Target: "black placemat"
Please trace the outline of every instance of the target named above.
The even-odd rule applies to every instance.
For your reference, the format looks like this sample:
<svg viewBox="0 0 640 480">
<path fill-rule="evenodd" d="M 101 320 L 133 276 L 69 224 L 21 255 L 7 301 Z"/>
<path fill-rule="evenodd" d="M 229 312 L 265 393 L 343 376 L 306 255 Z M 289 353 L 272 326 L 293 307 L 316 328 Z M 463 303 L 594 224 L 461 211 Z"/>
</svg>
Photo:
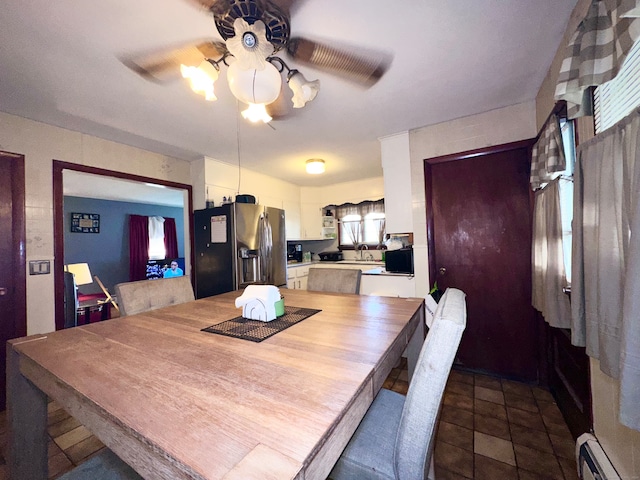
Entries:
<svg viewBox="0 0 640 480">
<path fill-rule="evenodd" d="M 285 329 L 321 311 L 322 310 L 285 306 L 285 314 L 269 322 L 264 322 L 257 320 L 253 320 L 240 316 L 200 330 L 255 342 L 260 342 Z"/>
</svg>

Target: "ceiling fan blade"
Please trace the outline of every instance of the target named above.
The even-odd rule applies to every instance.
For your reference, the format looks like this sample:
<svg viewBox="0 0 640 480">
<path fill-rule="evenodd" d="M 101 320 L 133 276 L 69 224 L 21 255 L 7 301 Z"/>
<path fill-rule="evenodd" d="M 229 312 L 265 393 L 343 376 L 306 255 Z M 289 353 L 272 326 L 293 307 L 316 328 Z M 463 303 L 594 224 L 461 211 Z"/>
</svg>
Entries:
<svg viewBox="0 0 640 480">
<path fill-rule="evenodd" d="M 368 51 L 354 47 L 345 47 L 339 48 L 326 44 L 304 38 L 297 37 L 291 39 L 287 46 L 287 52 L 295 60 L 339 76 L 364 86 L 369 87 L 376 83 L 386 72 L 393 57 L 388 53 Z"/>
<path fill-rule="evenodd" d="M 196 66 L 206 59 L 210 58 L 216 60 L 220 59 L 226 52 L 226 47 L 223 42 L 208 41 L 204 41 L 197 44 L 185 46 L 167 51 L 157 52 L 132 58 L 126 58 L 122 60 L 125 65 L 144 77 L 150 80 L 161 82 L 166 82 L 181 78 L 180 65 Z"/>
<path fill-rule="evenodd" d="M 230 0 L 188 0 L 190 4 L 194 4 L 198 7 L 202 9 L 210 12 L 214 14 L 221 14 L 230 9 Z"/>
<path fill-rule="evenodd" d="M 291 14 L 295 12 L 301 5 L 305 3 L 306 0 L 268 0 L 272 3 L 276 5 L 285 12 Z"/>
</svg>

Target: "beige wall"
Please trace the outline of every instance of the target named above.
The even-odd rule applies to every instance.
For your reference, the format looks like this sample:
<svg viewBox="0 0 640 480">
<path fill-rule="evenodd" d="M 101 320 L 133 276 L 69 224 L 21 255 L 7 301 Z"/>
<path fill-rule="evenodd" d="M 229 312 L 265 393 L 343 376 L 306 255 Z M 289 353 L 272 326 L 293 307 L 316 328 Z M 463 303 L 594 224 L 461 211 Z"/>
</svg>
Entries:
<svg viewBox="0 0 640 480">
<path fill-rule="evenodd" d="M 91 136 L 0 112 L 0 150 L 25 155 L 26 231 L 27 260 L 49 260 L 54 263 L 53 229 L 52 161 L 57 160 L 193 185 L 194 208 L 204 208 L 208 190 L 209 198 L 219 204 L 223 196 L 235 195 L 238 189 L 238 168 L 206 157 L 192 163 Z M 286 209 L 288 227 L 299 230 L 302 219 L 301 205 L 313 203 L 318 209 L 328 204 L 383 197 L 382 177 L 334 185 L 320 189 L 304 188 L 242 168 L 240 192 L 257 195 L 259 203 Z M 27 276 L 27 334 L 46 333 L 55 330 L 54 311 L 54 286 L 53 275 Z"/>
<path fill-rule="evenodd" d="M 591 373 L 592 407 L 594 423 L 594 432 L 622 478 L 626 480 L 640 479 L 640 432 L 632 430 L 620 424 L 618 420 L 619 406 L 619 382 L 607 376 L 600 371 L 599 362 L 592 358 L 590 362 Z M 553 62 L 536 98 L 536 115 L 538 129 L 544 123 L 555 102 L 553 97 L 565 47 L 567 43 L 579 22 L 584 16 L 590 4 L 590 0 L 579 0 L 571 16 L 563 41 L 560 45 Z M 583 142 L 594 136 L 592 116 L 578 119 L 576 130 L 578 141 Z"/>
<path fill-rule="evenodd" d="M 101 139 L 0 112 L 0 149 L 25 155 L 26 221 L 26 260 L 47 260 L 54 261 L 53 241 L 52 160 L 58 160 L 182 183 L 190 184 L 190 170 L 187 162 Z M 52 275 L 27 276 L 27 334 L 46 333 L 55 330 L 54 315 L 54 283 Z"/>
<path fill-rule="evenodd" d="M 512 106 L 417 129 L 410 132 L 411 181 L 414 243 L 415 272 L 416 280 L 416 296 L 425 296 L 429 290 L 427 243 L 426 226 L 426 207 L 423 160 L 434 157 L 508 143 L 535 137 L 536 133 L 534 101 Z"/>
</svg>

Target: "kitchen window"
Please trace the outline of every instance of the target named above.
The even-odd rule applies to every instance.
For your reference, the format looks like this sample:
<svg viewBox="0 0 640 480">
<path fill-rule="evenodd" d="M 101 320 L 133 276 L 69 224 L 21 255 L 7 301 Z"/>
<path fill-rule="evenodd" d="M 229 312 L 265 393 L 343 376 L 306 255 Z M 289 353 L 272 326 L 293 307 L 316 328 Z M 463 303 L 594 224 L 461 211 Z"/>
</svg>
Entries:
<svg viewBox="0 0 640 480">
<path fill-rule="evenodd" d="M 379 248 L 384 241 L 385 225 L 384 199 L 376 201 L 366 201 L 356 204 L 349 203 L 337 206 L 329 206 L 328 208 L 335 210 L 339 225 L 338 233 L 339 243 L 339 249 L 356 249 L 363 244 L 370 248 Z"/>
<path fill-rule="evenodd" d="M 562 229 L 563 256 L 566 276 L 568 284 L 571 285 L 571 263 L 572 241 L 573 198 L 573 175 L 576 157 L 575 146 L 575 127 L 574 120 L 560 119 L 560 124 L 562 136 L 564 152 L 566 161 L 566 168 L 563 172 L 559 172 L 560 178 L 559 184 L 560 210 Z"/>
</svg>

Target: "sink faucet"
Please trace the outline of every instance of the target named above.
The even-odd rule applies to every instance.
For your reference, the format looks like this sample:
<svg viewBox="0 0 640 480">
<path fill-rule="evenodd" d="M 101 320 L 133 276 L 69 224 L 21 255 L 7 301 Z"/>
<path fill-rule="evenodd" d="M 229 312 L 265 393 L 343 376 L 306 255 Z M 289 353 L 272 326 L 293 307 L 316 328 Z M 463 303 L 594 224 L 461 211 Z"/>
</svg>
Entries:
<svg viewBox="0 0 640 480">
<path fill-rule="evenodd" d="M 364 251 L 365 249 L 368 250 L 368 245 L 364 244 L 363 243 L 360 247 L 360 260 L 364 260 Z"/>
</svg>

